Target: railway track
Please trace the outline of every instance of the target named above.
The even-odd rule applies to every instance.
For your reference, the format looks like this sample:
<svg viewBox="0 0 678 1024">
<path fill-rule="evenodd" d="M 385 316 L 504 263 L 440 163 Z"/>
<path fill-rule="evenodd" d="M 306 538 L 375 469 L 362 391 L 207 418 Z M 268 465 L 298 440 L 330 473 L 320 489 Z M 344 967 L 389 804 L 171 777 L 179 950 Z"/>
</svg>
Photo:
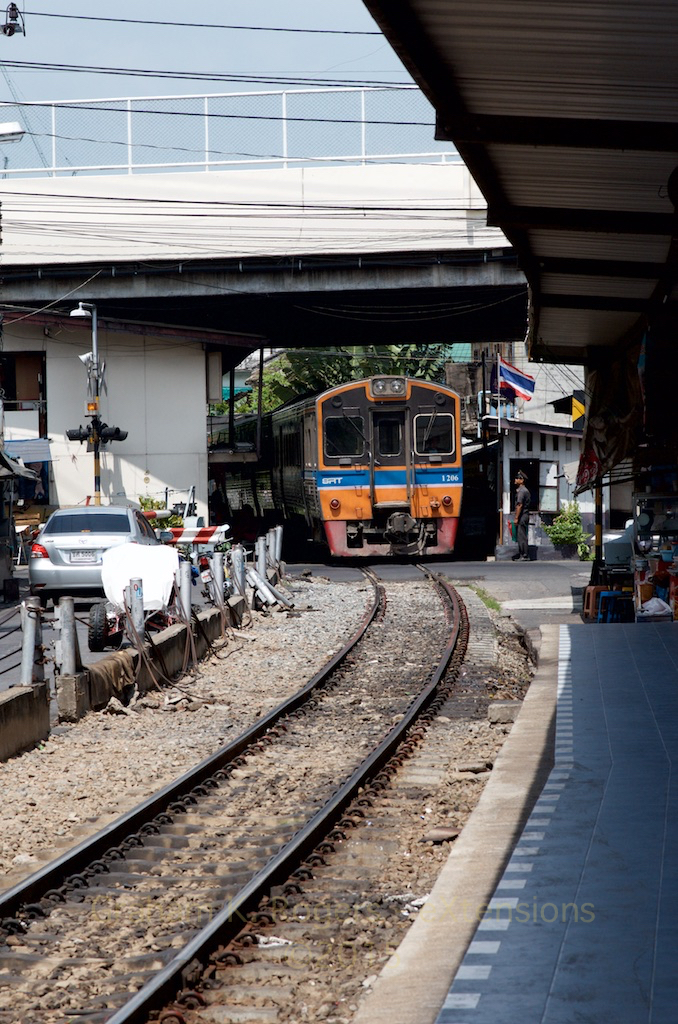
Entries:
<svg viewBox="0 0 678 1024">
<path fill-rule="evenodd" d="M 355 638 L 294 696 L 208 760 L 81 845 L 0 897 L 0 911 L 6 942 L 0 949 L 0 985 L 12 994 L 10 1010 L 6 998 L 0 1004 L 0 1023 L 52 1024 L 69 1019 L 124 1024 L 155 1019 L 176 1024 L 196 1013 L 213 992 L 221 968 L 239 959 L 234 944 L 252 942 L 252 926 L 276 922 L 328 852 L 361 820 L 400 763 L 416 749 L 426 725 L 450 696 L 450 659 L 459 661 L 467 632 L 464 610 L 454 593 L 435 580 L 422 580 L 416 608 L 399 605 L 398 587 L 375 586 L 375 600 Z M 424 624 L 419 630 L 403 629 L 414 621 Z"/>
</svg>

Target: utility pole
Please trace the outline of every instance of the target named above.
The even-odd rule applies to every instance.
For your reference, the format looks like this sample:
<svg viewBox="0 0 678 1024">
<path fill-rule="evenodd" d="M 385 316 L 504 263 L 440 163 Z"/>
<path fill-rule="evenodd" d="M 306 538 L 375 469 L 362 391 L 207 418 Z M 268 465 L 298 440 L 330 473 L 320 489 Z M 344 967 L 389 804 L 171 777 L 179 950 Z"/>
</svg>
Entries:
<svg viewBox="0 0 678 1024">
<path fill-rule="evenodd" d="M 88 368 L 88 390 L 92 391 L 86 404 L 86 415 L 92 417 L 91 424 L 87 439 L 92 446 L 94 457 L 94 504 L 98 506 L 101 502 L 100 463 L 100 424 L 99 415 L 100 381 L 98 346 L 98 329 L 96 304 L 91 303 L 79 302 L 78 307 L 70 312 L 70 317 L 86 317 L 91 319 L 91 339 L 92 345 L 91 362 Z"/>
<path fill-rule="evenodd" d="M 95 303 L 79 302 L 78 307 L 70 312 L 70 317 L 91 318 L 91 330 L 92 352 L 82 358 L 88 370 L 88 399 L 86 403 L 85 415 L 91 418 L 90 428 L 79 427 L 65 431 L 69 440 L 87 441 L 93 451 L 94 459 L 94 504 L 100 506 L 101 500 L 100 447 L 111 440 L 124 441 L 128 433 L 118 427 L 110 427 L 100 420 L 99 407 L 101 380 L 101 371 L 99 362 L 97 309 Z"/>
</svg>

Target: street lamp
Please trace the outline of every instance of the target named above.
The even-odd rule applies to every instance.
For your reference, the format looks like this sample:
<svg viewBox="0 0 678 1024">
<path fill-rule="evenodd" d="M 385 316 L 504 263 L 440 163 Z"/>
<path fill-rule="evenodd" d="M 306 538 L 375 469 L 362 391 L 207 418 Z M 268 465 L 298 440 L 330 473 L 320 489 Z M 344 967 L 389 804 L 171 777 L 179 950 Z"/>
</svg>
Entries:
<svg viewBox="0 0 678 1024">
<path fill-rule="evenodd" d="M 92 427 L 90 435 L 94 456 L 94 505 L 101 505 L 100 464 L 100 435 L 99 404 L 100 378 L 98 352 L 97 311 L 95 304 L 80 301 L 76 308 L 70 311 L 70 317 L 91 318 L 92 351 L 91 356 L 91 364 L 88 368 L 88 396 L 87 409 L 87 415 L 92 416 Z"/>
<path fill-rule="evenodd" d="M 0 31 L 4 36 L 12 37 L 17 33 L 26 35 L 24 18 L 16 3 L 10 2 L 5 13 L 5 23 L 0 26 Z"/>
<path fill-rule="evenodd" d="M 0 143 L 4 144 L 16 142 L 20 141 L 25 133 L 25 129 L 23 129 L 19 122 L 4 122 L 0 124 Z"/>
</svg>

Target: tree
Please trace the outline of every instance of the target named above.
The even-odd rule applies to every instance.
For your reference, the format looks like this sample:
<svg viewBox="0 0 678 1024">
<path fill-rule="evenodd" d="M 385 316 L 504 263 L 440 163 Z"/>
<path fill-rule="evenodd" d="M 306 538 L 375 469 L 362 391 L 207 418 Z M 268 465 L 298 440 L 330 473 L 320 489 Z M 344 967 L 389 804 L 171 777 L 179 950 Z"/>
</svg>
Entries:
<svg viewBox="0 0 678 1024">
<path fill-rule="evenodd" d="M 357 380 L 380 374 L 397 374 L 443 382 L 445 375 L 444 367 L 449 358 L 449 345 L 401 345 L 358 347 L 338 347 L 330 351 L 306 350 L 293 350 L 281 354 L 263 370 L 263 410 L 270 411 L 295 398 L 320 392 L 350 380 Z M 258 398 L 256 385 L 254 391 L 237 404 L 238 412 L 256 412 Z"/>
</svg>

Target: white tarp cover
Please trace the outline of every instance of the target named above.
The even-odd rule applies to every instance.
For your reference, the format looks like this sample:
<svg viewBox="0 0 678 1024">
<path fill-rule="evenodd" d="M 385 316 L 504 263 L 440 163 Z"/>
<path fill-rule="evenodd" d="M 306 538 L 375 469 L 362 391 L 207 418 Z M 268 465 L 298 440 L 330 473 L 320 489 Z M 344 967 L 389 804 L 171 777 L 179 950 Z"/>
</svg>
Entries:
<svg viewBox="0 0 678 1024">
<path fill-rule="evenodd" d="M 179 556 L 175 549 L 161 545 L 142 545 L 134 543 L 126 543 L 107 549 L 102 556 L 102 584 L 107 599 L 118 608 L 124 608 L 124 592 L 131 579 L 141 578 L 143 589 L 143 605 L 145 611 L 158 611 L 168 606 L 174 581 L 179 568 Z"/>
</svg>

